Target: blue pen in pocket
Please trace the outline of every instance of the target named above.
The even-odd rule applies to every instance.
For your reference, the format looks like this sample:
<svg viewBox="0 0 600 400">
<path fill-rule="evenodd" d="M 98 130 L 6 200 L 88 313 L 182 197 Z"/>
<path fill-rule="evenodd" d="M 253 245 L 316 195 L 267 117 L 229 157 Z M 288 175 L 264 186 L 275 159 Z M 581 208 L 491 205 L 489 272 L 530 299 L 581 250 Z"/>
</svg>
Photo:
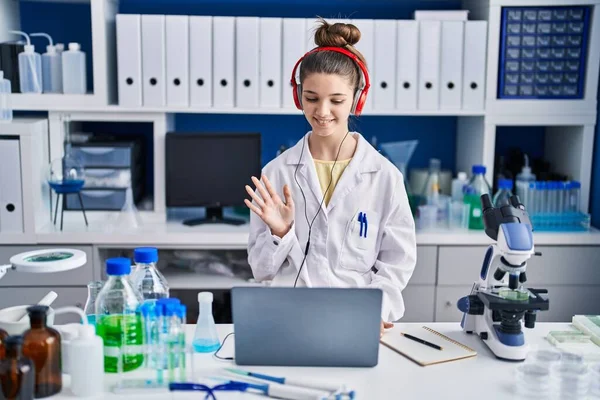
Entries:
<svg viewBox="0 0 600 400">
<path fill-rule="evenodd" d="M 367 235 L 368 225 L 366 213 L 363 214 L 363 219 L 365 226 L 365 228 L 364 237 L 367 238 Z"/>
<path fill-rule="evenodd" d="M 360 222 L 360 228 L 359 237 L 362 237 L 363 233 L 363 213 L 361 212 L 359 212 L 358 217 L 358 222 Z"/>
</svg>

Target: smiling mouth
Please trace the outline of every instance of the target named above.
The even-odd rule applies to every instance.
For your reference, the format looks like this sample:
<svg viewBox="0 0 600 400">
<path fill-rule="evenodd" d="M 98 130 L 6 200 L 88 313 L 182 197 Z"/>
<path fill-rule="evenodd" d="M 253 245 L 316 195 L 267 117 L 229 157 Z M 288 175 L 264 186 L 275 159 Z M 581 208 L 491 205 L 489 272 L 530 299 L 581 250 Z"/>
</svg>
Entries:
<svg viewBox="0 0 600 400">
<path fill-rule="evenodd" d="M 313 119 L 317 122 L 318 126 L 325 127 L 331 124 L 334 120 L 335 119 L 323 119 L 315 118 Z"/>
</svg>

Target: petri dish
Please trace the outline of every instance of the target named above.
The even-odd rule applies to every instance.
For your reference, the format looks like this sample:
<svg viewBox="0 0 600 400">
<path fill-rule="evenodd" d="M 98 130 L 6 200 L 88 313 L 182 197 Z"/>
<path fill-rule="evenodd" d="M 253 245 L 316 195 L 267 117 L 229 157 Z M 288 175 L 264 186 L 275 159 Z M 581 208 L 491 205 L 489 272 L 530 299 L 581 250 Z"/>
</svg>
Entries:
<svg viewBox="0 0 600 400">
<path fill-rule="evenodd" d="M 516 390 L 519 395 L 528 398 L 546 398 L 550 396 L 553 391 L 553 387 L 550 368 L 548 366 L 537 363 L 526 363 L 519 365 L 516 369 L 515 377 L 516 379 Z"/>
<path fill-rule="evenodd" d="M 551 372 L 556 382 L 557 388 L 557 394 L 560 399 L 580 399 L 584 398 L 588 392 L 590 383 L 589 380 L 590 374 L 588 366 L 583 363 L 571 363 L 562 361 L 551 368 Z"/>
</svg>

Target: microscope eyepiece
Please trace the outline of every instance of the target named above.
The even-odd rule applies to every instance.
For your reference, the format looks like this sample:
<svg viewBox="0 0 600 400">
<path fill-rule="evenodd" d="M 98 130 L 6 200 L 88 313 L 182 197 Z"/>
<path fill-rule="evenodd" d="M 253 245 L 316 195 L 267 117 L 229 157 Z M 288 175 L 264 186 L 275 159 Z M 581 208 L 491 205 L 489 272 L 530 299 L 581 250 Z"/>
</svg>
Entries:
<svg viewBox="0 0 600 400">
<path fill-rule="evenodd" d="M 481 196 L 482 212 L 484 212 L 488 209 L 493 208 L 492 202 L 488 193 L 486 193 L 482 195 Z"/>
</svg>

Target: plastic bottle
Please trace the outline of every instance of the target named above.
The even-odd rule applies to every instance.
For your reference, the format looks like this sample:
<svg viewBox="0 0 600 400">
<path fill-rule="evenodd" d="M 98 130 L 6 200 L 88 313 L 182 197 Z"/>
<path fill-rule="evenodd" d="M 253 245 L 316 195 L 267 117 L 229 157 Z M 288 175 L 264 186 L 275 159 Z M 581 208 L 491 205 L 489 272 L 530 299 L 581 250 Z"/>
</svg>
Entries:
<svg viewBox="0 0 600 400">
<path fill-rule="evenodd" d="M 78 337 L 71 342 L 70 349 L 70 360 L 71 390 L 76 396 L 81 397 L 92 396 L 102 392 L 104 389 L 104 364 L 103 339 L 96 335 L 95 327 L 92 325 L 81 325 Z"/>
<path fill-rule="evenodd" d="M 93 281 L 87 284 L 88 290 L 88 296 L 84 308 L 84 312 L 87 316 L 88 322 L 90 324 L 95 325 L 96 321 L 96 301 L 99 294 L 104 284 L 102 281 Z"/>
<path fill-rule="evenodd" d="M 143 347 L 143 336 L 142 317 L 136 313 L 142 301 L 140 293 L 134 288 L 126 277 L 130 273 L 131 267 L 130 259 L 124 258 L 111 258 L 106 261 L 106 271 L 109 278 L 100 292 L 96 301 L 96 327 L 98 335 L 104 339 L 104 371 L 111 373 L 132 371 L 140 367 L 144 362 Z"/>
<path fill-rule="evenodd" d="M 24 51 L 18 54 L 20 86 L 21 93 L 42 93 L 43 83 L 41 62 L 41 58 L 40 54 L 36 53 L 34 45 L 31 45 L 29 36 L 25 33 L 20 31 L 9 31 L 12 33 L 25 36 L 27 43 L 24 47 Z"/>
<path fill-rule="evenodd" d="M 55 46 L 55 48 L 58 54 L 61 55 L 64 51 L 64 44 L 62 43 L 56 43 Z"/>
<path fill-rule="evenodd" d="M 499 207 L 507 205 L 510 205 L 510 198 L 512 195 L 513 182 L 509 179 L 498 179 L 498 192 L 494 195 L 493 199 L 493 203 L 494 207 Z"/>
<path fill-rule="evenodd" d="M 196 325 L 194 339 L 192 344 L 195 351 L 198 352 L 214 352 L 219 348 L 220 344 L 216 329 L 215 323 L 212 311 L 213 294 L 210 292 L 198 292 L 199 314 Z"/>
<path fill-rule="evenodd" d="M 85 94 L 87 90 L 86 59 L 85 53 L 80 50 L 80 44 L 76 43 L 69 43 L 68 50 L 62 53 L 63 90 L 64 94 Z"/>
<path fill-rule="evenodd" d="M 11 84 L 10 80 L 4 78 L 4 72 L 0 70 L 0 122 L 8 122 L 12 121 L 12 117 L 13 115 L 10 103 L 11 90 Z"/>
<path fill-rule="evenodd" d="M 149 247 L 143 247 L 134 249 L 134 261 L 136 265 L 135 271 L 130 279 L 135 288 L 140 292 L 144 300 L 165 298 L 169 297 L 169 289 L 167 281 L 155 266 L 158 259 L 158 249 Z"/>
<path fill-rule="evenodd" d="M 521 202 L 527 209 L 533 206 L 531 200 L 528 195 L 529 194 L 528 190 L 531 182 L 535 182 L 536 178 L 536 175 L 532 173 L 532 169 L 529 165 L 529 159 L 526 153 L 524 156 L 524 165 L 520 173 L 516 177 L 516 184 L 515 182 L 516 189 L 515 191 Z"/>
<path fill-rule="evenodd" d="M 470 180 L 464 191 L 464 203 L 469 204 L 470 206 L 469 225 L 469 229 L 484 229 L 482 215 L 481 196 L 485 193 L 491 194 L 491 188 L 485 178 L 486 167 L 482 165 L 472 165 L 472 171 L 473 175 Z"/>
<path fill-rule="evenodd" d="M 22 354 L 23 336 L 8 336 L 5 343 L 6 347 L 6 357 L 0 361 L 0 399 L 14 399 L 25 400 L 34 398 L 35 378 L 35 371 L 33 361 Z"/>
<path fill-rule="evenodd" d="M 58 393 L 62 390 L 61 351 L 61 338 L 58 331 L 47 326 L 47 315 L 49 308 L 48 306 L 35 305 L 27 308 L 30 320 L 31 328 L 23 333 L 23 355 L 32 360 L 35 366 L 35 397 L 38 398 L 48 397 Z"/>
<path fill-rule="evenodd" d="M 50 43 L 46 47 L 46 53 L 42 54 L 41 58 L 42 60 L 42 70 L 43 92 L 46 93 L 62 93 L 62 60 L 61 55 L 57 52 L 52 39 L 47 33 L 32 33 L 29 37 L 46 37 Z"/>
<path fill-rule="evenodd" d="M 0 362 L 5 356 L 5 341 L 8 336 L 8 334 L 7 332 L 0 328 Z"/>
<path fill-rule="evenodd" d="M 452 184 L 452 201 L 463 201 L 464 194 L 463 189 L 464 191 L 464 186 L 468 184 L 468 181 L 466 172 L 458 172 L 457 178 L 453 179 Z"/>
<path fill-rule="evenodd" d="M 430 159 L 428 176 L 424 187 L 422 192 L 422 196 L 426 201 L 428 205 L 439 205 L 440 185 L 440 171 L 441 163 L 439 159 Z"/>
</svg>

